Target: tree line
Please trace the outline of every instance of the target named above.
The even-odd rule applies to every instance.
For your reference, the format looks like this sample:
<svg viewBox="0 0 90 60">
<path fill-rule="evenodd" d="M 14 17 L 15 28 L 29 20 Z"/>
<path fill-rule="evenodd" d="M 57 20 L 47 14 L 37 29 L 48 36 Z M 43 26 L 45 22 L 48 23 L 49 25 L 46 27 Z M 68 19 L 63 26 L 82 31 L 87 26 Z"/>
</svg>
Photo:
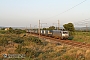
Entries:
<svg viewBox="0 0 90 60">
<path fill-rule="evenodd" d="M 21 29 L 14 29 L 11 27 L 10 26 L 8 30 L 5 30 L 5 28 L 1 28 L 0 33 L 4 34 L 7 33 L 13 33 L 17 34 L 26 33 L 26 31 Z"/>
<path fill-rule="evenodd" d="M 51 26 L 47 28 L 43 28 L 42 30 L 58 30 L 56 29 L 62 30 L 66 30 L 72 32 L 76 31 L 75 30 L 73 23 L 67 23 L 69 24 L 65 24 L 63 25 L 64 29 L 59 29 L 59 27 Z M 0 33 L 14 33 L 18 34 L 25 33 L 27 31 L 20 29 L 14 29 L 10 27 L 9 26 L 9 30 L 5 31 L 5 28 L 1 28 Z"/>
<path fill-rule="evenodd" d="M 73 23 L 67 23 L 69 24 L 65 24 L 63 25 L 64 29 L 65 30 L 73 32 L 75 31 L 75 27 L 74 27 Z M 55 28 L 55 26 L 51 26 L 48 28 L 43 28 L 43 30 L 58 30 L 56 29 L 63 30 L 58 28 L 60 27 L 58 27 Z"/>
</svg>

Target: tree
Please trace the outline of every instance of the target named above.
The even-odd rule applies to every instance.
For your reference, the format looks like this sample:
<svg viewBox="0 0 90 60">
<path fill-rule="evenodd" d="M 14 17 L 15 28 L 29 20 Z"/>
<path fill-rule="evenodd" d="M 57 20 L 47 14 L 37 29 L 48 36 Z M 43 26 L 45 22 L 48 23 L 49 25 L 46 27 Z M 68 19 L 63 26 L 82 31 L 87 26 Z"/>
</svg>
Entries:
<svg viewBox="0 0 90 60">
<path fill-rule="evenodd" d="M 13 28 L 11 27 L 9 27 L 9 30 L 13 30 Z"/>
<path fill-rule="evenodd" d="M 17 34 L 21 34 L 22 33 L 21 29 L 15 29 L 15 33 Z"/>
<path fill-rule="evenodd" d="M 9 28 L 8 32 L 11 33 L 15 32 L 14 31 L 12 27 L 9 27 Z"/>
<path fill-rule="evenodd" d="M 43 30 L 46 30 L 48 28 L 43 28 Z"/>
<path fill-rule="evenodd" d="M 1 30 L 5 30 L 5 28 L 1 28 Z"/>
<path fill-rule="evenodd" d="M 64 24 L 63 27 L 66 28 L 64 29 L 72 32 L 76 31 L 75 30 L 73 23 L 67 23 L 69 24 Z"/>
<path fill-rule="evenodd" d="M 56 28 L 54 26 L 50 26 L 49 29 L 50 30 L 54 30 Z"/>
</svg>

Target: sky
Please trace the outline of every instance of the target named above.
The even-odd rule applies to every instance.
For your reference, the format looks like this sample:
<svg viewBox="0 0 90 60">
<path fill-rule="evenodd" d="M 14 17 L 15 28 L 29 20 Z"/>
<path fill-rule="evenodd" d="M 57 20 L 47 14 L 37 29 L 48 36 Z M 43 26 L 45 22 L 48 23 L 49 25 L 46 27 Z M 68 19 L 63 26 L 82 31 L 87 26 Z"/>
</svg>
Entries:
<svg viewBox="0 0 90 60">
<path fill-rule="evenodd" d="M 38 27 L 38 23 L 39 19 L 41 24 L 42 24 L 42 27 L 46 27 L 54 25 L 55 26 L 57 26 L 58 20 L 60 21 L 60 27 L 61 27 L 65 24 L 69 23 L 73 23 L 74 25 L 74 26 L 78 27 L 79 26 L 86 26 L 86 22 L 89 27 L 90 25 L 90 6 L 89 8 L 90 4 L 90 0 L 0 0 L 0 26 L 13 27 L 30 27 L 30 23 L 32 27 L 36 27 L 34 26 Z M 43 24 L 46 23 L 48 24 Z M 81 3 L 82 2 L 84 3 Z"/>
</svg>

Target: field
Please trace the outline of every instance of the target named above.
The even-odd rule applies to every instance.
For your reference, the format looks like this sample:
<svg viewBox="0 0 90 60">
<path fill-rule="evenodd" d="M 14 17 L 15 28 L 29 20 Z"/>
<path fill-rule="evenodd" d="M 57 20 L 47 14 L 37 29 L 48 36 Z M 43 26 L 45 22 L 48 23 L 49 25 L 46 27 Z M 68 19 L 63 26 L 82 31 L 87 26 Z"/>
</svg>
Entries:
<svg viewBox="0 0 90 60">
<path fill-rule="evenodd" d="M 28 34 L 23 34 L 25 33 L 21 34 L 13 34 L 9 33 L 11 34 L 0 34 L 0 60 L 4 59 L 5 60 L 89 60 L 90 58 L 90 50 L 88 49 L 75 47 L 71 46 L 56 42 L 57 43 L 51 43 L 55 41 L 50 42 L 46 40 L 42 39 L 37 39 L 39 38 L 31 36 Z M 3 57 L 3 54 L 25 54 L 24 58 L 13 58 L 15 57 L 11 58 L 6 57 L 8 58 Z M 78 33 L 77 35 L 73 35 L 76 36 L 74 37 L 73 41 L 74 39 L 76 42 L 79 37 L 81 40 L 82 42 L 84 42 L 86 39 L 84 37 L 85 36 L 85 37 L 89 35 L 85 35 L 86 34 L 86 32 L 83 36 L 83 38 L 83 39 L 80 38 L 82 38 L 82 36 L 79 36 L 83 34 L 83 33 Z M 89 40 L 87 40 L 87 44 L 88 42 Z M 76 39 L 74 38 L 76 38 L 77 36 L 77 39 Z M 82 41 L 82 40 L 84 40 L 84 41 Z M 88 38 L 89 39 L 90 37 Z"/>
<path fill-rule="evenodd" d="M 76 41 L 86 43 L 90 44 L 90 32 L 75 32 L 73 33 L 74 39 L 72 40 Z"/>
</svg>

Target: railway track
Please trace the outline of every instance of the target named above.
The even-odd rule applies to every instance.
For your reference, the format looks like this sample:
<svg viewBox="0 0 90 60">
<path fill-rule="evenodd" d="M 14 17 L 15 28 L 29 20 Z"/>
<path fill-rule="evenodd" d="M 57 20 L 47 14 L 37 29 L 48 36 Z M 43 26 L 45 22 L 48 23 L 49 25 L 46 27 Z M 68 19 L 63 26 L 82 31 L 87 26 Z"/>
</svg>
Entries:
<svg viewBox="0 0 90 60">
<path fill-rule="evenodd" d="M 51 40 L 65 44 L 77 47 L 82 48 L 90 48 L 90 44 L 83 43 L 70 40 L 63 40 L 57 39 L 50 37 L 48 37 L 40 35 L 40 38 L 50 39 Z M 39 35 L 33 34 L 31 35 L 34 36 L 39 37 Z"/>
</svg>

